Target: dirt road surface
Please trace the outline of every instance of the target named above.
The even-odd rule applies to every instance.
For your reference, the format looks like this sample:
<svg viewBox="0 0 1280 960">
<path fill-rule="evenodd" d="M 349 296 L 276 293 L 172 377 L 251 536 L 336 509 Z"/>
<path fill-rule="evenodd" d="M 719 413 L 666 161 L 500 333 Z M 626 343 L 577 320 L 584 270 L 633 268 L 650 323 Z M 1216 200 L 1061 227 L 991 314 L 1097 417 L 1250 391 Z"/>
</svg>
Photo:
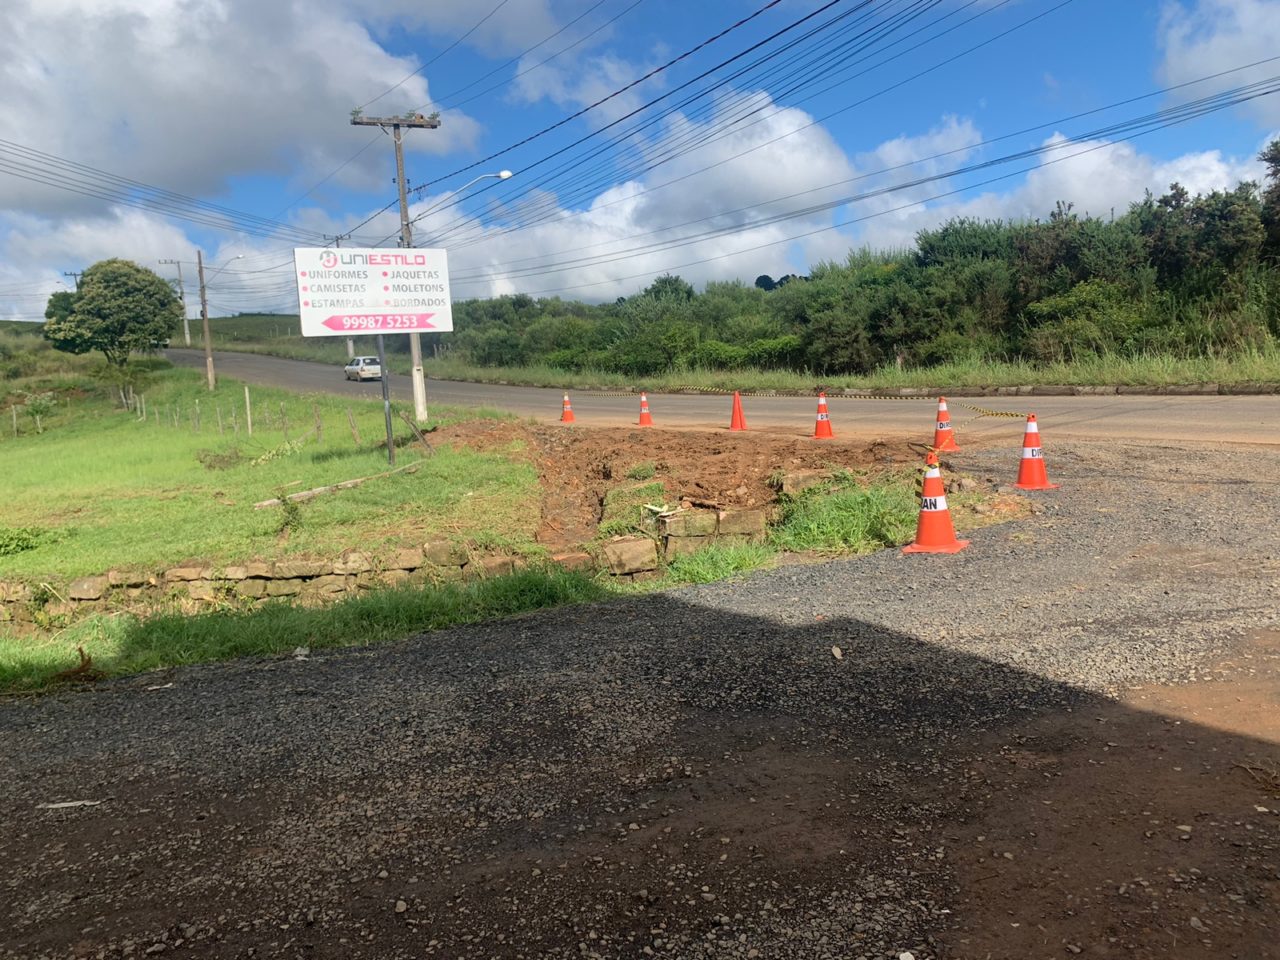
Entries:
<svg viewBox="0 0 1280 960">
<path fill-rule="evenodd" d="M 1280 957 L 1280 636 L 1277 450 L 1056 441 L 1048 467 L 1063 489 L 1034 496 L 1045 510 L 1025 521 L 975 531 L 971 549 L 954 557 L 905 557 L 896 552 L 819 565 L 788 566 L 741 580 L 440 632 L 374 648 L 176 670 L 0 705 L 0 957 L 9 958 L 186 956 L 228 958 L 615 957 L 996 960 L 1084 957 L 1208 960 Z M 1005 449 L 960 453 L 955 462 L 978 474 L 1007 468 Z"/>
<path fill-rule="evenodd" d="M 976 419 L 964 402 L 991 409 L 1036 414 L 1046 429 L 1063 438 L 1157 440 L 1176 442 L 1280 443 L 1280 396 L 1118 396 L 979 398 L 954 404 L 953 417 L 970 436 L 992 442 L 1022 436 L 1019 420 Z M 215 362 L 221 374 L 248 382 L 297 390 L 379 398 L 379 382 L 347 382 L 339 366 L 238 353 L 217 353 Z M 933 405 L 930 400 L 859 400 L 831 397 L 831 418 L 839 437 L 869 439 L 918 435 L 932 432 Z M 428 380 L 428 402 L 467 407 L 491 406 L 549 422 L 560 417 L 562 392 L 548 389 Z M 728 427 L 731 403 L 724 397 L 650 394 L 650 404 L 655 422 L 662 426 L 707 429 Z M 746 419 L 750 428 L 811 434 L 816 408 L 812 398 L 758 397 L 745 400 Z M 576 420 L 586 425 L 620 426 L 637 421 L 638 397 L 606 396 L 584 392 L 573 394 Z M 175 364 L 204 368 L 203 353 L 173 348 L 165 353 Z M 390 384 L 394 398 L 411 403 L 410 378 L 392 374 Z"/>
</svg>

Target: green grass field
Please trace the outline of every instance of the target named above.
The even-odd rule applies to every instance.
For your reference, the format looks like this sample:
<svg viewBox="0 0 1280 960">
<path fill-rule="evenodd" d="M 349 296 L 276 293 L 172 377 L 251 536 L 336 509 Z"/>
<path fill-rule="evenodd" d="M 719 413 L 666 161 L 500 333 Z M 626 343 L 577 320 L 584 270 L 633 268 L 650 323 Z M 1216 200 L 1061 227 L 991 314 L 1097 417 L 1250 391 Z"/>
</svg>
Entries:
<svg viewBox="0 0 1280 960">
<path fill-rule="evenodd" d="M 300 504 L 296 527 L 281 535 L 281 509 L 254 510 L 255 501 L 388 471 L 381 403 L 320 396 L 305 397 L 265 388 L 251 387 L 254 432 L 248 435 L 243 385 L 224 379 L 212 395 L 194 371 L 166 370 L 151 372 L 137 388 L 146 401 L 147 420 L 113 405 L 101 394 L 66 393 L 40 433 L 23 417 L 18 437 L 0 429 L 0 485 L 8 494 L 0 510 L 0 529 L 35 531 L 35 548 L 0 557 L 0 578 L 67 578 L 117 569 L 157 570 L 195 558 L 225 563 L 285 556 L 333 557 L 350 548 L 375 549 L 437 538 L 464 541 L 476 538 L 519 552 L 538 552 L 532 540 L 538 514 L 526 505 L 537 500 L 537 477 L 529 464 L 502 455 L 441 447 L 430 457 L 415 443 L 398 450 L 398 465 L 416 463 L 416 468 Z M 434 423 L 443 424 L 464 414 L 439 408 Z M 348 412 L 354 420 L 361 442 L 354 440 Z M 467 418 L 499 415 L 467 410 Z"/>
</svg>

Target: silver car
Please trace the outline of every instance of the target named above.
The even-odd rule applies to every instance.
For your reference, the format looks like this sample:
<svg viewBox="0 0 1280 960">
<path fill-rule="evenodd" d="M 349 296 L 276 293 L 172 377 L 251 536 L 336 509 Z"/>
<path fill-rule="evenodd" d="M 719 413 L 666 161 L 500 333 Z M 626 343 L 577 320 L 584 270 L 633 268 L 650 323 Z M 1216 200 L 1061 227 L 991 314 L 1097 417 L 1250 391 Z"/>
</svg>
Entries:
<svg viewBox="0 0 1280 960">
<path fill-rule="evenodd" d="M 378 357 L 369 357 L 356 357 L 350 360 L 344 368 L 346 379 L 359 381 L 370 380 L 381 380 L 382 374 Z"/>
</svg>

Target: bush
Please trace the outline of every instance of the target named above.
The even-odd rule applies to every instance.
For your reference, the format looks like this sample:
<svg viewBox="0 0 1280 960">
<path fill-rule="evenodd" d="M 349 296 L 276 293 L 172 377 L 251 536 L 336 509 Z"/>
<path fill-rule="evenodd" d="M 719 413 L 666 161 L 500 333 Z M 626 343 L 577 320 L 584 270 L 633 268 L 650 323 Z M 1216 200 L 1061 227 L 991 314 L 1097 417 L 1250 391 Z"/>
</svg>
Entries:
<svg viewBox="0 0 1280 960">
<path fill-rule="evenodd" d="M 706 340 L 697 346 L 688 357 L 688 364 L 695 369 L 714 370 L 728 370 L 739 369 L 748 363 L 748 351 L 744 348 L 715 340 Z"/>
</svg>

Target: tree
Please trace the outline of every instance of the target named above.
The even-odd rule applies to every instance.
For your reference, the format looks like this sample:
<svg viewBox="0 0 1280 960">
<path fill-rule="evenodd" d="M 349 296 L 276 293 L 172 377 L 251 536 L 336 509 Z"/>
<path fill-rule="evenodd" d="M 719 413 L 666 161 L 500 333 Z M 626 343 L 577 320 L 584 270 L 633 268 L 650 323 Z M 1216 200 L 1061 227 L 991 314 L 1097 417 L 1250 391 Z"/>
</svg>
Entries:
<svg viewBox="0 0 1280 960">
<path fill-rule="evenodd" d="M 116 373 L 123 373 L 131 353 L 152 351 L 165 344 L 174 331 L 182 314 L 182 306 L 169 284 L 153 272 L 130 261 L 110 258 L 85 269 L 79 289 L 75 294 L 61 292 L 51 295 L 45 314 L 48 321 L 43 327 L 43 335 L 56 349 L 76 355 L 99 350 Z"/>
<path fill-rule="evenodd" d="M 45 313 L 46 319 L 64 321 L 69 317 L 74 309 L 76 298 L 76 293 L 69 291 L 57 291 L 50 296 Z"/>
<path fill-rule="evenodd" d="M 1280 137 L 1270 142 L 1260 154 L 1258 159 L 1267 166 L 1267 184 L 1262 195 L 1262 221 L 1266 232 L 1265 251 L 1270 257 L 1280 260 Z"/>
<path fill-rule="evenodd" d="M 658 299 L 670 299 L 680 301 L 691 301 L 696 295 L 693 286 L 676 275 L 665 274 L 656 278 L 652 284 L 642 292 L 642 296 Z"/>
</svg>

